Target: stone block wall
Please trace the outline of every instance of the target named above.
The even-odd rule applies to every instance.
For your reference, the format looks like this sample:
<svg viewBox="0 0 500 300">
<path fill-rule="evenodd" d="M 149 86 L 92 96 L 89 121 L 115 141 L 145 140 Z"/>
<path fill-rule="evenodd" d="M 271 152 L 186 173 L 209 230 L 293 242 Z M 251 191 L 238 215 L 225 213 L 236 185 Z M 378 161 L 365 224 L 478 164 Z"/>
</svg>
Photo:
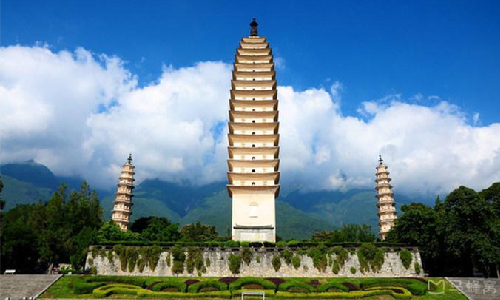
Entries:
<svg viewBox="0 0 500 300">
<path fill-rule="evenodd" d="M 411 250 L 412 260 L 408 269 L 403 266 L 399 253 L 392 249 L 385 252 L 383 264 L 378 272 L 368 271 L 362 273 L 359 259 L 354 249 L 350 250 L 344 264 L 336 275 L 331 268 L 336 257 L 335 253 L 328 255 L 328 265 L 323 273 L 314 266 L 313 259 L 302 252 L 295 251 L 294 255 L 300 257 L 300 266 L 296 269 L 292 264 L 287 265 L 284 258 L 280 258 L 281 266 L 277 272 L 274 268 L 272 261 L 274 257 L 280 257 L 280 249 L 274 248 L 249 248 L 252 252 L 252 258 L 249 265 L 242 261 L 239 274 L 233 274 L 229 266 L 229 258 L 231 254 L 241 255 L 241 249 L 224 249 L 218 248 L 210 249 L 201 249 L 206 272 L 201 272 L 195 269 L 193 273 L 188 273 L 184 264 L 184 272 L 180 274 L 174 274 L 172 270 L 173 260 L 170 249 L 162 249 L 158 263 L 154 271 L 146 264 L 141 273 L 137 264 L 131 273 L 127 267 L 124 272 L 121 268 L 120 257 L 111 249 L 101 249 L 88 252 L 86 264 L 87 269 L 94 268 L 98 275 L 172 276 L 187 277 L 225 277 L 240 276 L 269 277 L 408 277 L 423 276 L 422 264 L 420 254 L 416 248 Z M 415 271 L 415 262 L 420 267 L 420 274 Z"/>
</svg>

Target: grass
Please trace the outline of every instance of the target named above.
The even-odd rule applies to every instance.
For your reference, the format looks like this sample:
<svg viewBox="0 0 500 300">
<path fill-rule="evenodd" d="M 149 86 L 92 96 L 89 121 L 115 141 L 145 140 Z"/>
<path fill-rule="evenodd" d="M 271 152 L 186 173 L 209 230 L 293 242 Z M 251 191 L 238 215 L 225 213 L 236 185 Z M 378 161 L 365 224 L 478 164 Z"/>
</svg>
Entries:
<svg viewBox="0 0 500 300">
<path fill-rule="evenodd" d="M 73 285 L 76 281 L 80 281 L 79 275 L 67 275 L 62 277 L 55 283 L 44 293 L 39 297 L 49 299 L 89 299 L 94 298 L 100 293 L 88 294 L 75 294 L 73 291 Z M 421 296 L 414 296 L 410 299 L 421 300 L 467 300 L 467 298 L 454 289 L 450 283 L 443 278 L 426 278 L 436 283 L 442 280 L 441 284 L 437 285 L 436 290 L 429 292 L 425 295 Z M 328 283 L 340 284 L 345 283 L 350 283 L 352 287 L 358 288 L 367 282 L 377 278 L 350 278 L 336 277 L 334 278 L 283 278 L 288 281 L 307 284 L 311 284 L 311 280 L 318 281 L 314 283 L 318 286 Z M 183 283 L 185 280 L 214 281 L 218 281 L 220 278 L 198 277 L 191 277 L 187 278 L 177 277 L 141 277 L 140 279 L 145 280 L 145 284 L 149 287 L 155 283 L 169 280 L 176 279 Z M 140 294 L 114 294 L 107 297 L 113 299 L 137 299 L 142 298 Z M 390 295 L 375 295 L 363 298 L 364 300 L 391 300 L 396 298 Z M 179 293 L 178 297 L 173 294 L 169 296 L 168 293 L 157 294 L 157 297 L 165 298 L 184 298 L 189 297 L 188 293 Z M 266 298 L 282 298 L 283 292 L 275 294 L 273 290 L 268 290 Z M 101 290 L 107 290 L 106 286 L 110 288 L 117 283 L 108 282 Z M 190 299 L 195 299 L 203 297 L 203 293 L 192 295 Z M 233 290 L 233 299 L 237 299 L 239 290 Z M 307 299 L 323 299 L 309 294 Z M 155 297 L 150 294 L 157 293 L 147 290 L 147 297 Z M 300 299 L 300 294 L 295 294 L 298 296 L 293 299 Z M 129 288 L 137 288 L 143 291 L 145 290 L 132 286 Z M 331 297 L 338 294 L 334 293 L 329 295 Z M 223 297 L 225 298 L 231 297 L 230 295 Z M 327 298 L 330 299 L 341 299 L 339 298 Z M 228 290 L 223 293 L 229 293 Z M 327 292 L 323 295 L 327 296 Z"/>
</svg>

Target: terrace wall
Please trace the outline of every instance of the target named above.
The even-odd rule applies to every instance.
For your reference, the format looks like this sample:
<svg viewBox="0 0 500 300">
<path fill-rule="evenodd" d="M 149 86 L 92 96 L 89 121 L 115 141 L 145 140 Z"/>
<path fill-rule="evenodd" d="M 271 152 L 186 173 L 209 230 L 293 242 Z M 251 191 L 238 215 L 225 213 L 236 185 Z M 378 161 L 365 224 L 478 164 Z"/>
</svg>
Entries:
<svg viewBox="0 0 500 300">
<path fill-rule="evenodd" d="M 379 272 L 360 272 L 360 262 L 356 253 L 349 253 L 344 265 L 336 275 L 333 271 L 331 262 L 327 267 L 325 272 L 321 272 L 314 266 L 312 257 L 294 252 L 301 260 L 300 266 L 296 269 L 292 264 L 288 265 L 281 257 L 281 267 L 276 272 L 272 263 L 273 257 L 279 256 L 280 249 L 263 247 L 256 249 L 250 248 L 252 252 L 252 259 L 249 265 L 242 261 L 239 274 L 233 274 L 229 267 L 229 255 L 234 254 L 240 254 L 240 249 L 207 248 L 202 250 L 204 263 L 209 260 L 209 265 L 205 265 L 206 273 L 201 273 L 196 270 L 191 274 L 184 269 L 184 274 L 174 274 L 172 270 L 173 263 L 170 249 L 162 249 L 159 261 L 153 272 L 147 264 L 141 273 L 136 265 L 132 272 L 121 270 L 120 257 L 111 249 L 101 249 L 88 252 L 86 264 L 87 269 L 94 268 L 98 275 L 129 275 L 152 276 L 188 276 L 219 277 L 242 276 L 269 277 L 408 277 L 423 276 L 423 271 L 420 266 L 420 275 L 415 272 L 415 262 L 422 266 L 420 254 L 416 248 L 411 249 L 412 261 L 408 269 L 403 266 L 400 256 L 395 250 L 390 249 L 385 253 L 384 262 Z M 336 258 L 333 253 L 329 258 L 329 262 Z M 354 275 L 351 270 L 354 266 L 357 271 Z M 112 250 L 112 257 L 107 253 Z M 167 264 L 167 259 L 172 260 Z"/>
</svg>

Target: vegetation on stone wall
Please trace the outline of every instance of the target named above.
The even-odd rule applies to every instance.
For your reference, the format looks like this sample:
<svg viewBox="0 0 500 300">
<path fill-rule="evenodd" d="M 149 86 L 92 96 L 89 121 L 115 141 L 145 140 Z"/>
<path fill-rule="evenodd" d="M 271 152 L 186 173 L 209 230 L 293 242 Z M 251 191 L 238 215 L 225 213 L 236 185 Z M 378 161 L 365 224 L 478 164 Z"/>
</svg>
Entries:
<svg viewBox="0 0 500 300">
<path fill-rule="evenodd" d="M 358 259 L 360 263 L 360 272 L 363 273 L 371 271 L 374 272 L 379 272 L 384 262 L 385 253 L 383 248 L 378 248 L 372 244 L 367 243 L 362 245 L 362 246 L 358 248 L 357 253 Z"/>
<path fill-rule="evenodd" d="M 231 254 L 229 257 L 229 267 L 230 271 L 234 274 L 239 274 L 240 272 L 241 262 L 242 260 L 240 255 L 235 254 Z"/>
<path fill-rule="evenodd" d="M 320 271 L 325 272 L 328 265 L 328 260 L 327 256 L 328 250 L 326 246 L 322 244 L 320 245 L 315 247 L 311 247 L 308 252 L 307 255 L 312 258 L 314 267 Z"/>
<path fill-rule="evenodd" d="M 410 251 L 406 249 L 403 249 L 398 252 L 400 258 L 403 265 L 406 269 L 409 269 L 410 266 L 412 261 L 412 255 Z"/>
<path fill-rule="evenodd" d="M 278 272 L 280 270 L 281 266 L 281 259 L 279 255 L 274 255 L 272 259 L 272 264 L 275 271 Z"/>
<path fill-rule="evenodd" d="M 172 272 L 175 274 L 180 274 L 184 272 L 184 261 L 186 260 L 186 256 L 182 247 L 178 246 L 177 246 L 173 248 L 172 249 L 172 255 L 173 261 Z"/>
<path fill-rule="evenodd" d="M 253 256 L 252 252 L 248 246 L 244 246 L 241 251 L 241 255 L 243 262 L 245 262 L 247 266 L 250 265 L 251 259 L 252 261 L 252 256 Z"/>
</svg>

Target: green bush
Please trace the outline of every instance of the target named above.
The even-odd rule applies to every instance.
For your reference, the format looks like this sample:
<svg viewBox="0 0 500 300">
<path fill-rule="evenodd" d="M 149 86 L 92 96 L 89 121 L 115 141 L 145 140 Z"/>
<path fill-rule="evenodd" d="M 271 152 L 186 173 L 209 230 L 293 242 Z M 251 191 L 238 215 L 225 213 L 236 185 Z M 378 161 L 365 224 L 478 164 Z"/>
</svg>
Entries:
<svg viewBox="0 0 500 300">
<path fill-rule="evenodd" d="M 308 299 L 306 298 L 315 299 L 357 299 L 381 295 L 389 295 L 397 299 L 411 299 L 411 294 L 399 294 L 391 290 L 373 290 L 371 291 L 352 291 L 347 293 L 345 292 L 332 292 L 310 293 L 293 293 L 289 292 L 279 291 L 276 294 L 273 298 L 276 299 Z"/>
<path fill-rule="evenodd" d="M 144 289 L 142 289 L 137 291 L 137 295 L 142 298 L 173 298 L 177 299 L 182 298 L 193 298 L 193 294 L 178 292 L 156 292 Z M 214 291 L 210 292 L 205 292 L 196 294 L 196 298 L 221 298 L 230 299 L 231 295 L 229 291 Z"/>
<path fill-rule="evenodd" d="M 355 274 L 357 271 L 355 267 L 353 265 L 350 269 L 351 274 Z"/>
<path fill-rule="evenodd" d="M 225 248 L 226 247 L 232 248 L 239 247 L 239 243 L 238 241 L 228 240 L 230 241 L 226 241 L 224 244 Z"/>
<path fill-rule="evenodd" d="M 419 263 L 417 262 L 415 262 L 414 265 L 414 269 L 416 273 L 416 274 L 420 274 L 421 272 L 421 268 Z"/>
<path fill-rule="evenodd" d="M 384 262 L 385 254 L 384 250 L 382 248 L 378 248 L 373 244 L 367 243 L 363 243 L 359 248 L 357 252 L 358 259 L 360 263 L 360 271 L 363 273 L 370 271 L 370 269 L 374 272 L 379 272 Z"/>
<path fill-rule="evenodd" d="M 298 256 L 293 256 L 291 260 L 293 266 L 296 270 L 300 267 L 301 263 L 301 258 Z"/>
<path fill-rule="evenodd" d="M 172 250 L 173 264 L 172 268 L 172 272 L 175 274 L 180 274 L 184 272 L 184 261 L 186 260 L 186 256 L 183 248 L 179 246 L 175 246 Z"/>
<path fill-rule="evenodd" d="M 336 282 L 329 282 L 322 284 L 318 289 L 319 292 L 331 292 L 332 289 L 340 291 L 348 292 L 349 290 L 348 288 L 340 283 Z"/>
<path fill-rule="evenodd" d="M 326 268 L 328 264 L 327 253 L 327 248 L 322 244 L 316 247 L 312 247 L 309 249 L 308 256 L 312 258 L 313 260 L 313 264 L 319 271 L 324 272 L 326 271 Z"/>
<path fill-rule="evenodd" d="M 317 289 L 313 286 L 302 281 L 290 280 L 291 281 L 287 281 L 279 285 L 278 290 L 281 291 L 288 291 L 292 289 L 297 289 L 306 290 L 309 292 L 315 292 L 316 290 Z"/>
<path fill-rule="evenodd" d="M 242 260 L 240 256 L 239 255 L 231 254 L 229 257 L 229 267 L 230 271 L 234 274 L 238 274 L 240 273 L 241 261 Z"/>
<path fill-rule="evenodd" d="M 407 269 L 409 268 L 412 260 L 412 255 L 410 251 L 406 249 L 402 249 L 399 253 L 400 258 L 404 267 Z"/>
<path fill-rule="evenodd" d="M 256 284 L 260 285 L 265 289 L 275 290 L 276 288 L 275 284 L 272 282 L 268 280 L 262 278 L 252 277 L 243 277 L 239 278 L 230 284 L 229 289 L 232 291 L 240 290 L 243 286 L 251 284 Z"/>
<path fill-rule="evenodd" d="M 95 298 L 104 298 L 110 295 L 115 294 L 121 294 L 136 295 L 139 289 L 140 291 L 141 289 L 142 288 L 136 286 L 124 285 L 107 285 L 109 286 L 104 286 L 93 290 L 91 295 Z"/>
<path fill-rule="evenodd" d="M 104 283 L 100 282 L 89 283 L 78 280 L 76 280 L 73 284 L 73 290 L 74 294 L 91 294 L 93 290 L 100 287 L 104 285 Z"/>
<path fill-rule="evenodd" d="M 341 268 L 344 266 L 345 262 L 348 258 L 348 251 L 341 246 L 336 246 L 332 248 L 333 253 L 336 255 L 336 259 L 334 260 L 338 261 L 340 268 Z"/>
<path fill-rule="evenodd" d="M 85 277 L 82 281 L 89 283 L 95 282 L 108 283 L 113 283 L 128 284 L 137 286 L 142 288 L 146 287 L 146 281 L 145 279 L 140 277 L 120 276 L 92 276 L 90 277 Z"/>
<path fill-rule="evenodd" d="M 361 282 L 360 289 L 366 289 L 374 287 L 391 286 L 397 286 L 405 288 L 409 290 L 412 294 L 417 295 L 423 295 L 427 290 L 427 284 L 418 280 L 414 279 L 396 278 L 378 278 L 374 279 L 366 279 Z"/>
<path fill-rule="evenodd" d="M 252 254 L 251 250 L 247 247 L 246 247 L 241 250 L 241 252 L 242 260 L 246 263 L 247 267 L 249 265 L 252 259 L 253 254 Z"/>
<path fill-rule="evenodd" d="M 179 279 L 175 278 L 174 280 L 173 278 L 166 281 L 159 283 L 155 285 L 150 289 L 153 291 L 161 291 L 168 288 L 175 288 L 180 292 L 185 292 L 186 290 L 186 284 Z"/>
<path fill-rule="evenodd" d="M 275 271 L 278 272 L 281 266 L 281 260 L 280 256 L 276 255 L 274 256 L 273 256 L 272 260 L 272 264 Z"/>
<path fill-rule="evenodd" d="M 332 272 L 335 274 L 338 274 L 340 271 L 341 267 L 340 266 L 340 262 L 339 264 L 338 260 L 334 260 L 332 268 Z"/>
<path fill-rule="evenodd" d="M 225 291 L 228 289 L 226 284 L 217 280 L 208 280 L 206 281 L 202 281 L 192 284 L 188 287 L 188 292 L 191 293 L 197 293 L 202 289 L 208 287 L 216 288 L 220 291 Z"/>
<path fill-rule="evenodd" d="M 291 250 L 287 249 L 286 249 L 282 251 L 280 255 L 285 261 L 287 265 L 290 265 L 292 261 L 293 253 Z"/>
</svg>

